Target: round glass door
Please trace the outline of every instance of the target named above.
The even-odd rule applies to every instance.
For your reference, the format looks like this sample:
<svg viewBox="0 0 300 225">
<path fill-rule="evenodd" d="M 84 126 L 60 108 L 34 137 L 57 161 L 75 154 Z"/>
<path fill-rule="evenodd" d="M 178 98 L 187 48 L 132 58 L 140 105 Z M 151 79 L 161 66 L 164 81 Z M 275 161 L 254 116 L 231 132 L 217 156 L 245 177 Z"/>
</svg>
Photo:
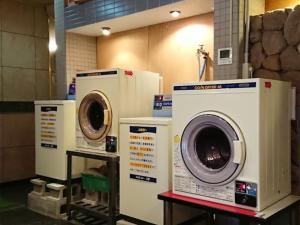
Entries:
<svg viewBox="0 0 300 225">
<path fill-rule="evenodd" d="M 93 91 L 86 95 L 82 100 L 79 108 L 78 115 L 79 124 L 83 134 L 88 140 L 93 141 L 99 141 L 105 137 L 109 131 L 111 127 L 112 112 L 111 107 L 108 100 L 104 94 L 98 91 Z"/>
<path fill-rule="evenodd" d="M 236 177 L 243 164 L 243 159 L 238 163 L 235 162 L 235 156 L 239 155 L 242 156 L 245 154 L 242 154 L 243 149 L 236 149 L 235 143 L 240 141 L 236 131 L 226 120 L 216 115 L 204 114 L 195 118 L 186 126 L 182 136 L 181 145 L 181 152 L 183 160 L 187 168 L 195 178 L 206 184 L 223 184 L 229 182 Z"/>
<path fill-rule="evenodd" d="M 208 126 L 201 130 L 197 135 L 195 141 L 195 147 L 196 153 L 201 163 L 206 167 L 213 170 L 223 169 L 230 160 L 231 153 L 230 144 L 225 134 L 222 130 L 217 127 L 213 126 Z"/>
</svg>

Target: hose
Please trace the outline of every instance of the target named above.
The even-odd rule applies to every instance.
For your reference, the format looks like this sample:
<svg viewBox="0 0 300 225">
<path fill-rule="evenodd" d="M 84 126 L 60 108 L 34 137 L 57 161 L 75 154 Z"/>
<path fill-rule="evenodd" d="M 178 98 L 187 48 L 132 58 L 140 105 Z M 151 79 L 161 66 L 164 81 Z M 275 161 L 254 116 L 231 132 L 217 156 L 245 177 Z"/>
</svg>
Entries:
<svg viewBox="0 0 300 225">
<path fill-rule="evenodd" d="M 201 68 L 200 55 L 198 58 L 199 66 L 199 80 L 200 82 L 202 78 L 206 69 L 207 65 L 207 56 L 205 56 L 203 57 L 204 61 L 201 69 L 200 66 Z"/>
</svg>

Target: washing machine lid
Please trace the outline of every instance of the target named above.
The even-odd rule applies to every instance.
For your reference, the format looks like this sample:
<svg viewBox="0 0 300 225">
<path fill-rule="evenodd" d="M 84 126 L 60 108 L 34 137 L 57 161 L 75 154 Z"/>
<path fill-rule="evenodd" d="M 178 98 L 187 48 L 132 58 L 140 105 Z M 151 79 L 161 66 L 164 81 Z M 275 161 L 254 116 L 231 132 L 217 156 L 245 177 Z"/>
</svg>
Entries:
<svg viewBox="0 0 300 225">
<path fill-rule="evenodd" d="M 112 123 L 112 111 L 111 106 L 108 99 L 102 92 L 98 91 L 92 91 L 86 95 L 81 102 L 79 107 L 78 114 L 78 120 L 81 130 L 83 134 L 87 140 L 97 142 L 105 138 L 111 127 Z"/>
<path fill-rule="evenodd" d="M 78 72 L 76 75 L 77 78 L 86 77 L 95 76 L 99 76 L 114 75 L 118 75 L 118 70 L 120 69 L 107 69 L 103 70 L 93 70 Z"/>
<path fill-rule="evenodd" d="M 134 118 L 120 118 L 119 122 L 121 123 L 119 124 L 138 124 L 155 125 L 171 125 L 172 121 L 172 118 L 162 117 L 136 117 Z"/>
<path fill-rule="evenodd" d="M 183 160 L 190 173 L 204 184 L 220 185 L 231 182 L 239 173 L 244 164 L 245 158 L 244 140 L 238 127 L 227 117 L 221 114 L 214 112 L 206 112 L 201 114 L 200 114 L 191 120 L 185 128 L 181 140 L 181 152 Z"/>
<path fill-rule="evenodd" d="M 33 102 L 35 103 L 33 104 L 38 105 L 62 105 L 71 104 L 75 104 L 75 101 L 73 100 L 38 100 Z"/>
</svg>

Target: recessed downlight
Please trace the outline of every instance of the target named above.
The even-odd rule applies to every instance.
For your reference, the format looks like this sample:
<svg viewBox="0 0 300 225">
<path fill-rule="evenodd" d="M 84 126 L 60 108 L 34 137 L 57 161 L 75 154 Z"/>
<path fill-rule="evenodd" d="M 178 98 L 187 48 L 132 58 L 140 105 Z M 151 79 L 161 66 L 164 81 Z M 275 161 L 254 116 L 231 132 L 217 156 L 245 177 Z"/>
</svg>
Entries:
<svg viewBox="0 0 300 225">
<path fill-rule="evenodd" d="M 181 12 L 182 11 L 175 10 L 177 11 L 172 11 L 168 12 L 172 15 L 171 16 L 175 18 L 180 16 Z"/>
<path fill-rule="evenodd" d="M 106 36 L 109 36 L 111 33 L 111 28 L 109 27 L 102 27 L 102 34 Z"/>
</svg>

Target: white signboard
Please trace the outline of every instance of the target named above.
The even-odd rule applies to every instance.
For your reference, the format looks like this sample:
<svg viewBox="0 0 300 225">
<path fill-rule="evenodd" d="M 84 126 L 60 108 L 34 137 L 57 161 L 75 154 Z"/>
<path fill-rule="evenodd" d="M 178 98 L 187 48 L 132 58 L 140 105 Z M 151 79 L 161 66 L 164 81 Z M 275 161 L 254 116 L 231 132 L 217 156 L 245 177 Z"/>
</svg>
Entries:
<svg viewBox="0 0 300 225">
<path fill-rule="evenodd" d="M 129 141 L 130 142 L 129 147 L 129 169 L 130 179 L 134 179 L 139 180 L 146 182 L 150 182 L 155 183 L 157 182 L 157 165 L 156 142 L 156 127 L 130 126 Z"/>
<path fill-rule="evenodd" d="M 56 131 L 57 123 L 57 107 L 55 106 L 42 106 L 41 109 L 41 119 L 40 123 L 41 131 L 40 133 L 41 147 L 51 149 L 57 149 L 57 129 Z"/>
</svg>

